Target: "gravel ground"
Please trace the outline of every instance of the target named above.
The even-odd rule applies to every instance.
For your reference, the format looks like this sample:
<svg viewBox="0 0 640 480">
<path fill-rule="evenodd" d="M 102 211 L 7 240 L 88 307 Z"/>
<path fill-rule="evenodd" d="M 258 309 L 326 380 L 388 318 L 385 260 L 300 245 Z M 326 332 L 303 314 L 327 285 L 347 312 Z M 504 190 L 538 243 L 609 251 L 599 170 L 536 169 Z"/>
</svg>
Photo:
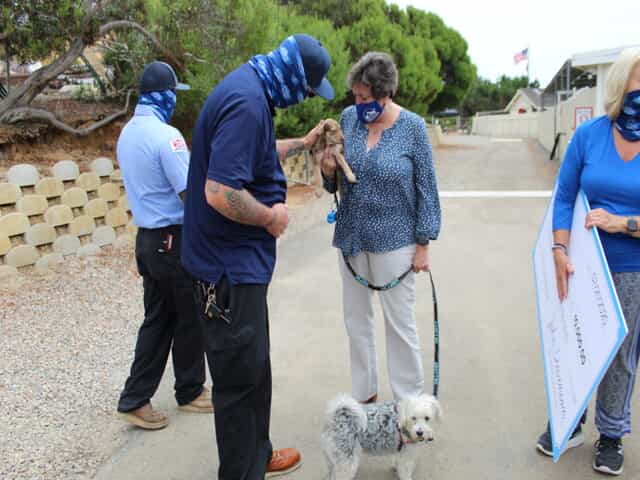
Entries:
<svg viewBox="0 0 640 480">
<path fill-rule="evenodd" d="M 132 250 L 118 251 L 107 247 L 99 256 L 81 259 L 68 257 L 63 264 L 46 274 L 40 274 L 31 269 L 22 270 L 16 278 L 0 279 L 0 417 L 4 422 L 0 431 L 0 480 L 90 479 L 102 464 L 124 444 L 128 425 L 118 419 L 115 412 L 118 396 L 130 369 L 138 329 L 143 317 L 141 280 L 137 274 Z M 317 199 L 313 188 L 295 187 L 289 191 L 290 225 L 278 248 L 285 248 L 288 240 L 324 218 L 331 204 L 329 195 Z"/>
<path fill-rule="evenodd" d="M 13 279 L 0 281 L 0 416 L 4 421 L 0 433 L 0 479 L 72 479 L 91 478 L 100 464 L 122 444 L 126 425 L 115 418 L 115 406 L 132 359 L 136 333 L 143 316 L 141 281 L 135 270 L 131 251 L 117 251 L 109 249 L 97 257 L 67 260 L 58 270 L 44 275 L 28 271 Z"/>
</svg>

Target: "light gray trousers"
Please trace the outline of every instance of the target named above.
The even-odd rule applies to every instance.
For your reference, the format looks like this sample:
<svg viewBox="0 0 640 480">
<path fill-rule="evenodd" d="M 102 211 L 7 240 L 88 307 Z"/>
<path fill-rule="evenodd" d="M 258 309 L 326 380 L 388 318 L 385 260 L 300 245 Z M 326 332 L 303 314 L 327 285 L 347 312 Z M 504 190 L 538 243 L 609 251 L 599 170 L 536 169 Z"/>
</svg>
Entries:
<svg viewBox="0 0 640 480">
<path fill-rule="evenodd" d="M 424 389 L 424 377 L 419 340 L 415 316 L 415 275 L 412 271 L 399 285 L 389 290 L 378 292 L 384 315 L 388 371 L 392 392 L 396 400 L 422 394 Z M 343 298 L 344 320 L 350 343 L 352 394 L 357 401 L 365 401 L 378 393 L 378 383 L 373 304 L 373 291 L 357 282 L 345 264 L 341 251 L 338 250 L 343 289 Z M 357 274 L 376 285 L 383 285 L 400 276 L 412 263 L 415 252 L 415 244 L 392 251 L 378 254 L 363 252 L 354 257 L 349 257 L 349 262 Z"/>
</svg>

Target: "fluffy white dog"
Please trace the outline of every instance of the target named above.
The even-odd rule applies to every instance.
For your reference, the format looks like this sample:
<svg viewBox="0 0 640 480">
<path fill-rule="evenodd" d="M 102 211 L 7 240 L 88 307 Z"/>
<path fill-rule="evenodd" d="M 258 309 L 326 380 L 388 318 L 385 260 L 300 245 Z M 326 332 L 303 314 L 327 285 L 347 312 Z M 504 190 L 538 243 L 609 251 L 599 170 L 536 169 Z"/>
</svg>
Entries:
<svg viewBox="0 0 640 480">
<path fill-rule="evenodd" d="M 405 399 L 400 402 L 377 403 L 362 405 L 348 395 L 341 395 L 329 403 L 325 428 L 322 437 L 322 445 L 328 465 L 330 480 L 353 480 L 357 472 L 362 451 L 374 455 L 393 455 L 393 468 L 400 480 L 411 480 L 417 461 L 420 446 L 434 439 L 433 421 L 441 418 L 441 409 L 439 403 L 435 397 L 428 395 Z"/>
</svg>

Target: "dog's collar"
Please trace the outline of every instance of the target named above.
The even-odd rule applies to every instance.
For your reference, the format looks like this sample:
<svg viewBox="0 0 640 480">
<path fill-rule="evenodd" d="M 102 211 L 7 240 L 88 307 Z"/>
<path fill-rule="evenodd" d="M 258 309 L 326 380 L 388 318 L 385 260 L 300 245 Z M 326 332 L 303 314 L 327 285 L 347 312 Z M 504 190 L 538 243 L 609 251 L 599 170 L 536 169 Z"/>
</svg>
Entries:
<svg viewBox="0 0 640 480">
<path fill-rule="evenodd" d="M 406 429 L 407 428 L 401 428 L 399 424 L 398 423 L 397 428 L 399 435 L 399 443 L 397 449 L 399 453 L 405 445 L 413 444 L 417 442 L 411 440 L 411 437 L 409 433 Z M 404 440 L 406 436 L 407 440 Z"/>
</svg>

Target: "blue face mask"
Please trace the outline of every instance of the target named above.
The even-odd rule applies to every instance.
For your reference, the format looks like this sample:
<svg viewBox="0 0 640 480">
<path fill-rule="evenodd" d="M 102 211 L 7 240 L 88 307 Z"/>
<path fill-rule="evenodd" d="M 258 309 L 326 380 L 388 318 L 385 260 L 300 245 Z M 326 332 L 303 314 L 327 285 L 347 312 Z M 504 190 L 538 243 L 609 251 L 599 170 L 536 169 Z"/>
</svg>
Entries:
<svg viewBox="0 0 640 480">
<path fill-rule="evenodd" d="M 640 90 L 636 90 L 626 94 L 624 100 L 623 106 L 619 116 L 615 121 L 615 126 L 623 137 L 627 140 L 634 142 L 640 140 Z"/>
<path fill-rule="evenodd" d="M 138 105 L 145 105 L 150 106 L 157 118 L 166 123 L 168 123 L 174 112 L 176 104 L 176 95 L 174 91 L 170 90 L 163 91 L 158 91 L 143 93 L 141 93 L 138 101 Z"/>
<path fill-rule="evenodd" d="M 357 115 L 360 122 L 367 124 L 374 122 L 379 118 L 385 108 L 377 101 L 375 100 L 368 103 L 364 103 L 356 104 Z"/>
<path fill-rule="evenodd" d="M 301 55 L 294 36 L 290 36 L 282 42 L 279 48 L 266 55 L 257 55 L 251 58 L 249 63 L 261 80 L 269 97 L 275 107 L 284 108 L 294 105 L 303 101 L 307 95 L 307 82 Z"/>
</svg>

